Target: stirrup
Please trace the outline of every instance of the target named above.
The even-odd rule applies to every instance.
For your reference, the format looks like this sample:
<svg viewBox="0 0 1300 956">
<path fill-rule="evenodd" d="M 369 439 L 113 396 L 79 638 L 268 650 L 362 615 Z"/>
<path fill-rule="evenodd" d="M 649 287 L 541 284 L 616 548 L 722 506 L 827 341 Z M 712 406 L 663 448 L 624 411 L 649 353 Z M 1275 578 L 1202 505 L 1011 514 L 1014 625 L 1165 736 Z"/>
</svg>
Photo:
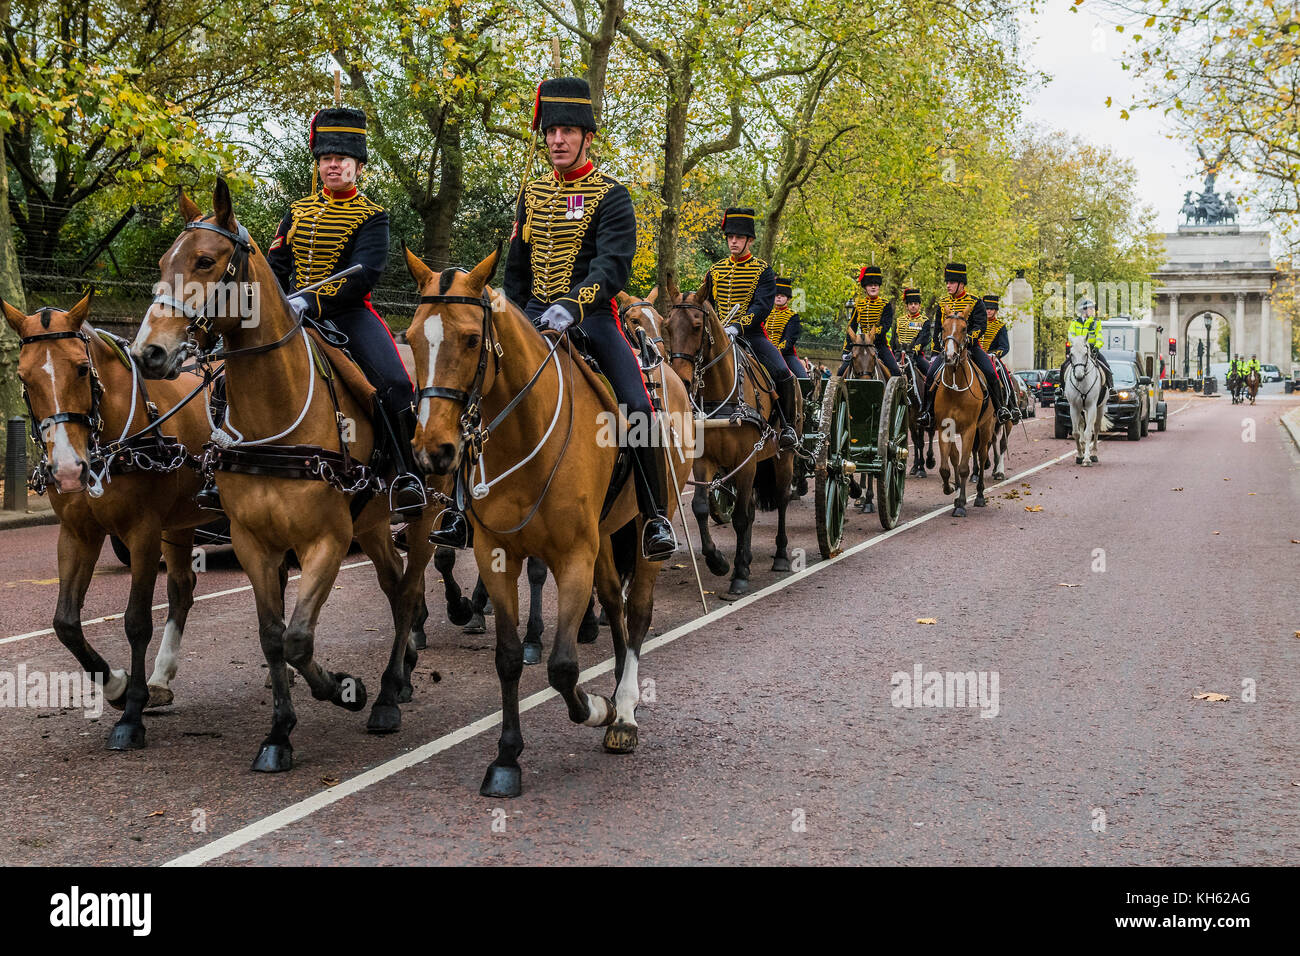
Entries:
<svg viewBox="0 0 1300 956">
<path fill-rule="evenodd" d="M 677 550 L 678 544 L 673 525 L 665 515 L 657 514 L 644 521 L 641 540 L 641 550 L 643 558 L 648 561 L 659 562 L 666 560 Z M 652 543 L 656 545 L 652 550 Z"/>
<path fill-rule="evenodd" d="M 800 441 L 792 426 L 788 424 L 784 424 L 779 435 L 778 443 L 780 450 L 789 450 L 794 449 L 800 446 Z"/>
<path fill-rule="evenodd" d="M 210 482 L 197 492 L 194 499 L 196 504 L 201 510 L 224 512 L 218 489 L 214 482 Z"/>
<path fill-rule="evenodd" d="M 426 507 L 428 502 L 423 481 L 417 476 L 409 472 L 396 475 L 391 483 L 389 493 L 390 512 L 411 516 L 418 515 Z"/>
<path fill-rule="evenodd" d="M 463 512 L 449 507 L 444 510 L 441 516 L 440 527 L 430 532 L 429 537 L 429 542 L 438 546 L 460 549 L 466 549 L 472 545 L 473 537 L 472 527 L 468 522 Z"/>
</svg>

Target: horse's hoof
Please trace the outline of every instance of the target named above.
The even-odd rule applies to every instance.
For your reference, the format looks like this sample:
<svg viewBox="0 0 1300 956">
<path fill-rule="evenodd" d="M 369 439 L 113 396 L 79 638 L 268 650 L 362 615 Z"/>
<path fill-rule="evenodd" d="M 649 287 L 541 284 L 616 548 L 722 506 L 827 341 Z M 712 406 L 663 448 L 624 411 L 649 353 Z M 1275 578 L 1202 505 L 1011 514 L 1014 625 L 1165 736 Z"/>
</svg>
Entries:
<svg viewBox="0 0 1300 956">
<path fill-rule="evenodd" d="M 255 772 L 270 773 L 284 772 L 292 769 L 293 764 L 292 755 L 293 747 L 289 744 L 271 744 L 263 743 L 250 768 Z"/>
<path fill-rule="evenodd" d="M 871 500 L 864 499 L 861 508 L 862 513 L 869 514 L 875 512 L 874 502 Z"/>
<path fill-rule="evenodd" d="M 493 617 L 494 613 L 493 605 L 489 597 L 485 602 L 482 614 Z"/>
<path fill-rule="evenodd" d="M 974 507 L 986 507 L 987 503 L 986 499 L 982 497 L 977 497 L 974 502 Z"/>
<path fill-rule="evenodd" d="M 450 622 L 456 626 L 462 626 L 468 623 L 474 615 L 472 601 L 462 596 L 457 602 L 447 602 L 447 615 Z"/>
<path fill-rule="evenodd" d="M 790 572 L 792 568 L 790 560 L 784 557 L 777 557 L 773 559 L 772 571 L 783 573 Z"/>
<path fill-rule="evenodd" d="M 146 734 L 143 724 L 127 724 L 118 722 L 109 734 L 106 746 L 108 750 L 123 751 L 142 749 L 146 748 Z"/>
<path fill-rule="evenodd" d="M 343 672 L 332 672 L 331 677 L 340 684 L 331 701 L 349 711 L 358 712 L 364 709 L 368 696 L 363 680 Z"/>
<path fill-rule="evenodd" d="M 1004 471 L 993 472 L 992 478 L 999 481 L 1004 480 L 1006 476 Z"/>
<path fill-rule="evenodd" d="M 541 663 L 542 651 L 542 645 L 540 641 L 538 642 L 525 642 L 523 645 L 523 663 L 526 665 L 535 665 Z"/>
<path fill-rule="evenodd" d="M 706 565 L 711 573 L 716 576 L 725 576 L 730 570 L 730 565 L 728 561 L 716 552 L 705 554 Z"/>
<path fill-rule="evenodd" d="M 599 625 L 594 615 L 588 615 L 579 626 L 577 638 L 577 644 L 592 644 L 597 641 L 599 634 Z"/>
<path fill-rule="evenodd" d="M 399 706 L 376 703 L 372 709 L 367 724 L 367 732 L 374 734 L 386 734 L 396 732 L 401 726 L 401 712 Z"/>
<path fill-rule="evenodd" d="M 623 754 L 633 752 L 639 743 L 637 725 L 617 723 L 606 728 L 603 742 L 603 746 L 606 752 Z"/>
<path fill-rule="evenodd" d="M 409 643 L 412 648 L 417 651 L 425 650 L 427 647 L 427 636 L 424 629 L 412 631 L 409 636 Z"/>
<path fill-rule="evenodd" d="M 951 516 L 956 517 L 966 517 L 966 511 L 964 507 L 960 506 L 955 506 Z"/>
<path fill-rule="evenodd" d="M 169 705 L 174 701 L 174 695 L 171 688 L 148 684 L 149 695 L 149 699 L 145 709 L 150 709 L 162 707 Z"/>
<path fill-rule="evenodd" d="M 724 600 L 733 601 L 745 596 L 749 593 L 750 589 L 749 581 L 742 579 L 733 579 L 727 593 L 719 596 Z"/>
<path fill-rule="evenodd" d="M 521 777 L 521 769 L 517 766 L 501 766 L 494 763 L 489 766 L 480 789 L 480 795 L 485 797 L 512 798 L 519 796 L 522 792 Z"/>
<path fill-rule="evenodd" d="M 1076 457 L 1075 461 L 1077 465 L 1081 465 L 1084 463 L 1084 459 L 1081 457 Z"/>
<path fill-rule="evenodd" d="M 474 613 L 470 620 L 463 628 L 463 632 L 467 634 L 484 634 L 486 631 L 484 615 L 480 613 Z"/>
<path fill-rule="evenodd" d="M 1089 459 L 1091 463 L 1096 463 L 1099 461 L 1098 456 L 1094 455 L 1092 455 Z"/>
<path fill-rule="evenodd" d="M 407 681 L 397 693 L 397 703 L 410 703 L 413 698 L 413 686 L 409 683 L 409 676 Z"/>
</svg>

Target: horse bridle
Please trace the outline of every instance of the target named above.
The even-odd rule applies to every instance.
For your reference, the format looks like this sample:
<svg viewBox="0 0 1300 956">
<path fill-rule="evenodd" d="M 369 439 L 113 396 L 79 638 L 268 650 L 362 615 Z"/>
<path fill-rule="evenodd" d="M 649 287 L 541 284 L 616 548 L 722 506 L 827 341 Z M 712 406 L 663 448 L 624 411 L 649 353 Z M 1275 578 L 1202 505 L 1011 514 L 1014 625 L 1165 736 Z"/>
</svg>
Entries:
<svg viewBox="0 0 1300 956">
<path fill-rule="evenodd" d="M 493 354 L 498 372 L 502 351 L 500 345 L 495 341 L 491 302 L 486 290 L 478 297 L 442 294 L 422 294 L 417 301 L 418 305 L 458 304 L 478 306 L 482 314 L 482 332 L 476 371 L 468 391 L 440 386 L 429 386 L 419 389 L 416 396 L 417 403 L 424 399 L 446 399 L 461 405 L 463 410 L 460 419 L 463 437 L 476 453 L 480 451 L 493 426 L 500 420 L 500 416 L 484 430 L 482 426 L 480 406 L 483 386 L 486 376 L 489 353 Z M 518 398 L 506 408 L 511 409 L 518 402 Z"/>
<path fill-rule="evenodd" d="M 46 430 L 60 424 L 70 423 L 84 426 L 90 431 L 92 448 L 87 451 L 92 455 L 98 444 L 98 437 L 103 424 L 100 408 L 103 390 L 97 369 L 90 355 L 89 338 L 83 331 L 71 331 L 49 332 L 20 338 L 20 348 L 36 342 L 75 338 L 81 340 L 85 348 L 90 370 L 91 384 L 91 405 L 88 413 L 65 411 L 56 413 L 38 422 L 33 409 L 27 387 L 23 385 L 23 393 L 35 435 L 39 434 L 43 443 Z M 44 308 L 43 312 L 52 311 Z"/>
</svg>

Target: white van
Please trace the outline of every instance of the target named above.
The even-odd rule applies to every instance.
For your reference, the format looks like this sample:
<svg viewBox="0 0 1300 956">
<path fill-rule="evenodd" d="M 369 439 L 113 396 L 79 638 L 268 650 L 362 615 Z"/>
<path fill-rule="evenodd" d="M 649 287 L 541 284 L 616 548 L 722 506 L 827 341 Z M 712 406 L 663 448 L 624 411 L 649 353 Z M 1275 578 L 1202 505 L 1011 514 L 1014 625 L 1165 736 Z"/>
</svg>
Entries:
<svg viewBox="0 0 1300 956">
<path fill-rule="evenodd" d="M 1128 351 L 1136 353 L 1140 374 L 1150 379 L 1148 395 L 1152 418 L 1156 421 L 1158 431 L 1166 431 L 1167 415 L 1167 406 L 1163 396 L 1163 384 L 1159 373 L 1163 329 L 1150 321 L 1133 320 L 1124 315 L 1111 319 L 1104 319 L 1100 324 L 1103 350 Z"/>
</svg>

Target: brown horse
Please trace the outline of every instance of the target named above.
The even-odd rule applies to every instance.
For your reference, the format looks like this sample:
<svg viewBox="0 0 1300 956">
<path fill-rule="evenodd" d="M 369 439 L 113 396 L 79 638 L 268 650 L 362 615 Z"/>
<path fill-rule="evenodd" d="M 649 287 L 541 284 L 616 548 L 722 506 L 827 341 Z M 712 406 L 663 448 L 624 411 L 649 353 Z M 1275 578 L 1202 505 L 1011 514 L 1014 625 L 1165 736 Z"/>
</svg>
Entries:
<svg viewBox="0 0 1300 956">
<path fill-rule="evenodd" d="M 943 321 L 944 351 L 940 360 L 943 364 L 936 378 L 935 412 L 940 434 L 940 473 L 945 494 L 956 492 L 953 517 L 966 517 L 966 485 L 973 463 L 977 476 L 976 508 L 986 506 L 984 477 L 989 464 L 989 449 L 993 438 L 994 418 L 987 385 L 967 350 L 966 322 L 962 317 L 950 316 Z"/>
<path fill-rule="evenodd" d="M 214 213 L 206 218 L 186 196 L 180 199 L 186 227 L 160 260 L 161 276 L 202 292 L 183 301 L 159 295 L 146 313 L 132 349 L 148 375 L 169 377 L 188 353 L 209 353 L 219 336 L 224 345 L 230 427 L 242 435 L 217 471 L 217 484 L 231 523 L 231 541 L 254 589 L 261 644 L 270 672 L 274 701 L 271 729 L 252 764 L 255 771 L 276 772 L 292 768 L 291 733 L 296 723 L 286 663 L 305 677 L 314 697 L 356 712 L 365 707 L 367 692 L 361 679 L 323 667 L 314 654 L 316 622 L 354 537 L 372 561 L 396 622 L 391 654 L 368 725 L 371 732 L 392 732 L 400 725 L 399 701 L 410 697 L 409 673 L 416 655 L 408 640 L 416 605 L 398 600 L 404 569 L 389 532 L 389 506 L 381 490 L 358 509 L 352 507 L 355 494 L 373 488 L 357 464 L 369 461 L 375 439 L 369 412 L 348 390 L 334 387 L 261 252 L 237 222 L 225 182 L 219 179 L 214 194 Z M 426 508 L 426 517 L 407 530 L 414 547 L 405 573 L 422 581 L 428 525 L 434 509 Z M 300 560 L 301 577 L 297 603 L 286 626 L 284 557 L 291 548 Z M 240 308 L 208 312 L 214 299 L 233 291 L 254 291 L 257 310 L 251 317 Z"/>
<path fill-rule="evenodd" d="M 868 340 L 867 335 L 850 329 L 846 329 L 846 336 L 849 342 L 850 364 L 844 377 L 849 378 L 874 379 L 883 381 L 891 377 L 888 368 L 880 361 L 874 344 Z"/>
<path fill-rule="evenodd" d="M 170 703 L 180 644 L 196 581 L 191 561 L 195 527 L 207 520 L 192 500 L 201 483 L 192 462 L 207 438 L 202 378 L 182 373 L 174 381 L 150 383 L 146 389 L 121 352 L 88 324 L 89 294 L 68 311 L 45 309 L 29 317 L 4 302 L 5 317 L 22 342 L 18 369 L 45 453 L 40 480 L 48 483 L 52 505 L 60 523 L 58 545 L 59 591 L 53 627 L 60 641 L 101 686 L 109 703 L 125 711 L 107 739 L 109 750 L 139 749 L 147 745 L 142 710 Z M 131 586 L 123 621 L 132 652 L 130 673 L 112 669 L 85 639 L 80 619 L 84 601 L 105 537 L 116 534 L 130 551 Z M 146 683 L 145 655 L 153 633 L 152 604 L 160 556 L 167 562 L 168 613 L 163 642 Z M 192 391 L 200 394 L 147 435 L 138 435 L 155 418 L 176 408 Z"/>
<path fill-rule="evenodd" d="M 497 641 L 496 664 L 502 692 L 503 727 L 496 758 L 488 767 L 479 793 L 493 797 L 516 797 L 522 790 L 518 757 L 523 748 L 518 693 L 524 651 L 518 637 L 518 576 L 527 556 L 541 557 L 556 579 L 559 601 L 556 633 L 547 668 L 549 682 L 564 698 L 572 722 L 606 729 L 603 746 L 611 752 L 629 752 L 637 746 L 638 661 L 653 609 L 653 586 L 662 564 L 647 562 L 640 553 L 641 522 L 632 482 L 615 483 L 618 443 L 610 440 L 608 424 L 618 420 L 615 402 L 607 387 L 574 354 L 567 337 L 542 336 L 507 298 L 486 285 L 500 258 L 495 252 L 469 272 L 449 270 L 436 274 L 408 251 L 407 262 L 422 294 L 409 334 L 418 369 L 419 417 L 414 443 L 421 466 L 438 474 L 461 472 L 467 484 L 476 561 L 494 604 Z M 616 688 L 613 699 L 588 693 L 578 686 L 577 631 L 589 601 L 593 577 L 614 641 Z M 693 421 L 682 385 L 660 365 L 657 384 L 670 424 L 667 437 L 670 484 L 664 499 L 671 519 L 688 472 L 686 453 L 694 447 Z"/>
<path fill-rule="evenodd" d="M 1246 378 L 1246 388 L 1251 405 L 1256 404 L 1256 397 L 1261 386 L 1261 377 L 1258 371 L 1252 370 Z"/>
<path fill-rule="evenodd" d="M 671 307 L 662 325 L 663 338 L 674 370 L 688 389 L 697 415 L 705 416 L 702 453 L 695 459 L 692 507 L 700 533 L 702 554 L 712 574 L 726 575 L 729 565 L 710 536 L 709 484 L 723 478 L 734 486 L 736 498 L 731 521 L 737 540 L 731 583 L 726 598 L 733 600 L 748 593 L 752 555 L 751 542 L 755 503 L 764 511 L 777 510 L 778 520 L 773 571 L 787 572 L 792 569 L 787 549 L 786 512 L 792 493 L 795 450 L 780 451 L 775 430 L 769 423 L 775 403 L 770 391 L 758 384 L 767 382 L 767 375 L 758 362 L 733 343 L 713 307 L 707 286 L 687 295 L 672 285 L 668 289 Z M 802 402 L 796 403 L 795 433 L 802 434 Z"/>
</svg>

